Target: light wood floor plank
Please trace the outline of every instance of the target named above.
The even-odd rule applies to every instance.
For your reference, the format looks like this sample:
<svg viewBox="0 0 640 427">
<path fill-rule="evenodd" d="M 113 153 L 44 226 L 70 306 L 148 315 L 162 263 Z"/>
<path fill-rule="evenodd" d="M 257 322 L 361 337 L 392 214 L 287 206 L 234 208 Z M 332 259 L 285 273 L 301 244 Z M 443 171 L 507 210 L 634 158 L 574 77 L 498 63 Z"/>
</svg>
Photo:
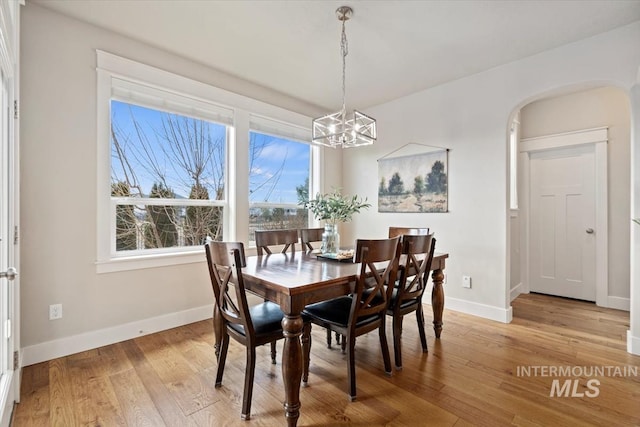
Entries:
<svg viewBox="0 0 640 427">
<path fill-rule="evenodd" d="M 67 368 L 67 359 L 62 358 L 53 360 L 49 362 L 49 375 L 50 407 L 51 425 L 56 426 L 78 425 L 76 418 L 76 409 L 74 404 L 72 382 L 70 373 Z"/>
<path fill-rule="evenodd" d="M 120 372 L 110 377 L 125 419 L 126 425 L 131 426 L 166 426 L 160 414 L 159 409 L 155 406 L 144 385 L 134 370 Z M 66 424 L 70 426 L 78 424 Z"/>
<path fill-rule="evenodd" d="M 120 344 L 124 354 L 131 363 L 133 368 L 137 374 L 144 386 L 146 391 L 160 414 L 166 425 L 171 426 L 178 425 L 185 426 L 189 426 L 189 419 L 185 417 L 171 393 L 165 386 L 156 372 L 145 357 L 144 353 L 140 349 L 135 342 L 130 340 Z"/>
</svg>

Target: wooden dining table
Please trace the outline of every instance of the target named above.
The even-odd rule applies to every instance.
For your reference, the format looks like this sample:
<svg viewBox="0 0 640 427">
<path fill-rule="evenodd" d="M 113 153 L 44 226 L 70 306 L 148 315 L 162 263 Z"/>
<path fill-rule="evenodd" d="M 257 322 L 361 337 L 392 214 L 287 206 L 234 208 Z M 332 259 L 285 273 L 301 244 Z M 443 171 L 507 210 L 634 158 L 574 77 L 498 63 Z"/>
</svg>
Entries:
<svg viewBox="0 0 640 427">
<path fill-rule="evenodd" d="M 300 338 L 302 334 L 303 324 L 301 313 L 306 305 L 351 293 L 360 264 L 335 260 L 319 259 L 316 254 L 308 252 L 289 253 L 247 257 L 243 273 L 246 289 L 279 305 L 285 314 L 282 323 L 284 337 L 284 348 L 282 356 L 282 370 L 285 393 L 284 407 L 287 426 L 296 426 L 300 413 L 300 389 L 303 366 L 303 356 Z M 445 261 L 449 255 L 445 253 L 435 253 L 432 264 L 432 298 L 433 322 L 436 338 L 440 338 L 444 305 L 444 292 L 442 287 L 444 276 Z"/>
</svg>

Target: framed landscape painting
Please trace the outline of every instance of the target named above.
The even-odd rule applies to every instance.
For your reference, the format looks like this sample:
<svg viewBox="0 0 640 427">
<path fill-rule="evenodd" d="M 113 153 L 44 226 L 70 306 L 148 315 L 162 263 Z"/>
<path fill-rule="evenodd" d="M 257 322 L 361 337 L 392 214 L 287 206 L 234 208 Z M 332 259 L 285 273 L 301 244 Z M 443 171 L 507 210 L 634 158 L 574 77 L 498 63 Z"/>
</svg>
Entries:
<svg viewBox="0 0 640 427">
<path fill-rule="evenodd" d="M 398 157 L 379 159 L 378 164 L 379 171 L 378 192 L 378 212 L 448 212 L 448 169 L 447 160 L 448 150 L 441 150 Z"/>
</svg>

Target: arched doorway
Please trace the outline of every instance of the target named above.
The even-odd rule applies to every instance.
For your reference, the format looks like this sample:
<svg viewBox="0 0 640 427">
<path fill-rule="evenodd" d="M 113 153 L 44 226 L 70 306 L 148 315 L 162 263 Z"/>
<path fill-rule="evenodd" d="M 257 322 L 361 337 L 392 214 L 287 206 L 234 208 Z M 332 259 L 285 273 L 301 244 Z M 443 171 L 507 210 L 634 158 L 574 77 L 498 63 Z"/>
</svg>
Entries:
<svg viewBox="0 0 640 427">
<path fill-rule="evenodd" d="M 563 92 L 541 96 L 524 104 L 514 115 L 519 141 L 533 138 L 597 128 L 605 129 L 607 137 L 606 149 L 605 182 L 601 184 L 606 186 L 608 219 L 601 228 L 606 230 L 608 247 L 598 255 L 608 268 L 601 280 L 605 284 L 604 293 L 598 300 L 599 305 L 628 311 L 632 310 L 631 295 L 630 239 L 629 235 L 631 192 L 631 109 L 628 93 L 622 89 L 610 86 L 586 88 L 567 88 Z M 517 203 L 517 208 L 510 211 L 510 284 L 509 297 L 512 301 L 518 294 L 529 292 L 532 272 L 530 258 L 531 240 L 528 235 L 531 223 L 528 199 L 523 203 Z M 519 154 L 517 179 L 512 179 L 512 185 L 517 185 L 516 197 L 528 197 L 531 183 L 529 164 L 521 160 L 529 155 L 515 148 Z M 524 205 L 526 210 L 519 209 Z"/>
</svg>

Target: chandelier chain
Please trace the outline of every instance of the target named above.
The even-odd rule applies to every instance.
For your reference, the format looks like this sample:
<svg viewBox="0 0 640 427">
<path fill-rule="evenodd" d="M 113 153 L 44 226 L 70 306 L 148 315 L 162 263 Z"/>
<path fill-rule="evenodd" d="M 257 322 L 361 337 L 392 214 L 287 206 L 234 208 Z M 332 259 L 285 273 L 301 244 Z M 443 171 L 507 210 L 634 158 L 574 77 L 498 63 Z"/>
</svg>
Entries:
<svg viewBox="0 0 640 427">
<path fill-rule="evenodd" d="M 346 34 L 345 25 L 346 19 L 343 19 L 342 22 L 341 45 L 342 65 L 342 105 L 343 115 L 346 114 L 346 57 L 348 54 L 348 43 Z"/>
</svg>

